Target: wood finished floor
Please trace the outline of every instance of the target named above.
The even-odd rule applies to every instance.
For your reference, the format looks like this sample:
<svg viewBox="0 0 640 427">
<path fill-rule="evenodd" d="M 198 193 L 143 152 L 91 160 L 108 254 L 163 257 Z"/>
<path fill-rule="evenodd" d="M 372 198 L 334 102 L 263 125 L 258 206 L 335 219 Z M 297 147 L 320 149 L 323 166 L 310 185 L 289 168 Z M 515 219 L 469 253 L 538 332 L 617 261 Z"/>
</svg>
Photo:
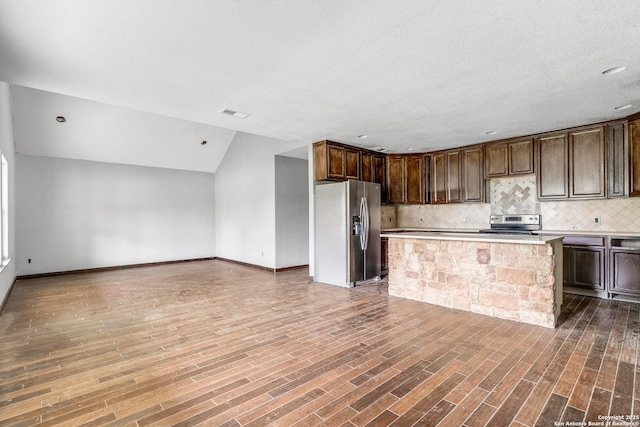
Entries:
<svg viewBox="0 0 640 427">
<path fill-rule="evenodd" d="M 413 425 L 470 426 L 553 426 L 555 421 L 598 421 L 598 416 L 640 414 L 639 329 L 639 304 L 565 295 L 561 327 L 552 330 L 439 307 L 388 296 L 384 285 L 377 284 L 348 289 L 311 283 L 305 269 L 274 274 L 220 261 L 196 262 L 18 281 L 0 318 L 0 426 L 183 426 L 200 425 L 223 426 L 409 426 Z"/>
</svg>

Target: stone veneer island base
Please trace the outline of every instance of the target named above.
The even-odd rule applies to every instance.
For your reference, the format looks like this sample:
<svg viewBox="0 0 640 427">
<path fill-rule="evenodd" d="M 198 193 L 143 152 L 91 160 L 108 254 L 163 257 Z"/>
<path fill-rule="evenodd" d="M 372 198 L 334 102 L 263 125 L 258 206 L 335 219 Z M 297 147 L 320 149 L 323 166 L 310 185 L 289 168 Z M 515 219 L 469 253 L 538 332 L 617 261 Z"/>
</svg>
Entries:
<svg viewBox="0 0 640 427">
<path fill-rule="evenodd" d="M 428 232 L 384 233 L 389 239 L 388 253 L 389 261 L 389 294 L 437 305 L 550 328 L 556 327 L 562 304 L 562 239 L 555 237 L 490 235 Z"/>
</svg>

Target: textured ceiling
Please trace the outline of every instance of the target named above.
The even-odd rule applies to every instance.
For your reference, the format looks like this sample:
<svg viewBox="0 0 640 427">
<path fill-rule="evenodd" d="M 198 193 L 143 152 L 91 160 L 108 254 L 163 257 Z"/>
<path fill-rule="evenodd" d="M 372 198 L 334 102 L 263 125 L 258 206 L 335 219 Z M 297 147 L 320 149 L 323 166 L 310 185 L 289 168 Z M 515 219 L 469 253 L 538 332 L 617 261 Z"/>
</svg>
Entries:
<svg viewBox="0 0 640 427">
<path fill-rule="evenodd" d="M 433 150 L 619 118 L 640 111 L 640 2 L 636 0 L 495 1 L 483 0 L 445 1 L 408 0 L 400 2 L 381 1 L 283 0 L 256 1 L 94 0 L 0 0 L 0 81 L 183 120 L 305 144 L 322 138 L 403 152 L 407 148 Z M 244 120 L 218 114 L 225 108 L 251 114 Z M 602 76 L 602 70 L 626 65 L 625 72 Z M 627 110 L 613 110 L 624 104 L 634 105 Z M 368 139 L 357 139 L 358 134 L 368 134 Z"/>
</svg>

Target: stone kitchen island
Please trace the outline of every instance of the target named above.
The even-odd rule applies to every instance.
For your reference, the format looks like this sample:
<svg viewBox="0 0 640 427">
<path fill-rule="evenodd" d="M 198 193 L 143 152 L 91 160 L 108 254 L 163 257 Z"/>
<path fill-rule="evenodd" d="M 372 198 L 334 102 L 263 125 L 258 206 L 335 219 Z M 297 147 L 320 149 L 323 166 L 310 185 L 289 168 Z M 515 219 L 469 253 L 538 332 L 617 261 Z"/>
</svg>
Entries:
<svg viewBox="0 0 640 427">
<path fill-rule="evenodd" d="M 388 239 L 389 294 L 432 304 L 550 328 L 556 327 L 562 303 L 562 238 L 557 236 L 510 235 L 471 233 L 424 232 L 386 232 L 381 235 Z"/>
</svg>

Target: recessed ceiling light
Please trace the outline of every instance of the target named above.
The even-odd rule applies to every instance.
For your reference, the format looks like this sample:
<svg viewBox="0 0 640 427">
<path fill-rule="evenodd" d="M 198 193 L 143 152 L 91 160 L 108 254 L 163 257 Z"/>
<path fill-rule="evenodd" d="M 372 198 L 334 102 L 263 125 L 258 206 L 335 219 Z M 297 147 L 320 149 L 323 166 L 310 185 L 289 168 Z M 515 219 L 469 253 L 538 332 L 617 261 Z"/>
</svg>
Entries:
<svg viewBox="0 0 640 427">
<path fill-rule="evenodd" d="M 249 114 L 232 110 L 226 109 L 224 109 L 219 112 L 222 114 L 229 115 L 234 117 L 244 119 L 248 117 L 250 115 Z"/>
<path fill-rule="evenodd" d="M 485 132 L 486 135 L 493 135 L 497 133 L 497 131 L 493 130 Z"/>
<path fill-rule="evenodd" d="M 205 140 L 204 139 L 201 143 L 201 145 L 206 145 L 208 142 Z"/>
<path fill-rule="evenodd" d="M 362 134 L 357 136 L 359 139 L 364 139 L 368 137 L 369 136 L 365 134 Z"/>
<path fill-rule="evenodd" d="M 63 116 L 57 116 L 56 119 L 56 121 L 62 123 L 66 122 L 66 118 Z"/>
<path fill-rule="evenodd" d="M 388 152 L 389 150 L 385 148 L 377 148 L 377 151 L 382 152 Z"/>
<path fill-rule="evenodd" d="M 405 148 L 405 151 L 411 151 L 414 149 L 410 147 L 407 148 Z"/>
<path fill-rule="evenodd" d="M 624 71 L 626 68 L 626 66 L 620 66 L 612 68 L 606 70 L 602 72 L 603 75 L 607 75 L 614 74 Z"/>
<path fill-rule="evenodd" d="M 613 109 L 617 110 L 622 110 L 630 108 L 634 105 L 631 104 L 625 104 L 627 105 L 618 106 Z"/>
</svg>

